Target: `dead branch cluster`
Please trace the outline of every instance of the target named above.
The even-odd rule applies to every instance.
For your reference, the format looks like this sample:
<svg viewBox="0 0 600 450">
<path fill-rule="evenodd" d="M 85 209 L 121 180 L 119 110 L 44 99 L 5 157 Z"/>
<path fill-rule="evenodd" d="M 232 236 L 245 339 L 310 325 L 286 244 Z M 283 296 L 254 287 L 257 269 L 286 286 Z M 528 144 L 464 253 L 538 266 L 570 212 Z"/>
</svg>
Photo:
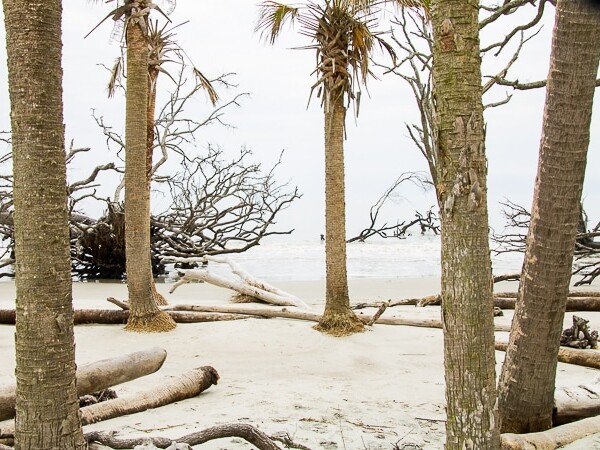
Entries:
<svg viewBox="0 0 600 450">
<path fill-rule="evenodd" d="M 600 236 L 600 221 L 592 229 L 588 228 L 589 220 L 582 204 L 576 240 L 573 267 L 573 274 L 581 277 L 574 286 L 589 285 L 600 275 L 600 242 L 595 240 Z M 527 230 L 529 226 L 530 212 L 524 207 L 508 200 L 502 203 L 505 220 L 505 227 L 501 233 L 492 233 L 491 239 L 497 245 L 493 251 L 497 254 L 511 252 L 524 252 L 526 247 Z"/>
<path fill-rule="evenodd" d="M 152 266 L 155 277 L 165 272 L 163 257 L 198 257 L 244 251 L 256 245 L 266 236 L 277 234 L 290 234 L 293 230 L 274 230 L 277 215 L 300 196 L 297 189 L 276 181 L 276 170 L 282 159 L 267 169 L 252 161 L 252 152 L 244 147 L 235 156 L 226 156 L 224 150 L 210 146 L 201 153 L 195 145 L 196 135 L 201 128 L 214 123 L 228 126 L 223 117 L 228 107 L 237 106 L 243 94 L 239 94 L 209 112 L 205 119 L 192 119 L 185 117 L 184 112 L 200 89 L 195 82 L 190 89 L 181 69 L 175 88 L 160 111 L 155 122 L 155 161 L 152 168 L 152 178 L 162 197 L 163 211 L 154 213 L 151 218 Z M 78 279 L 121 279 L 125 273 L 125 250 L 123 205 L 120 200 L 123 183 L 123 164 L 110 162 L 90 169 L 88 174 L 68 184 L 71 237 L 72 271 Z M 0 277 L 13 275 L 14 251 L 11 154 L 8 153 L 0 158 Z M 123 148 L 123 139 L 102 117 L 93 114 L 106 139 L 108 148 L 118 157 Z M 85 165 L 85 161 L 74 161 L 82 155 L 90 155 L 91 148 L 75 148 L 72 141 L 67 156 L 67 165 Z M 112 198 L 100 195 L 111 184 L 116 186 Z M 99 219 L 83 212 L 91 209 L 105 211 Z M 232 86 L 225 75 L 213 81 L 228 87 Z M 169 171 L 167 162 L 171 158 L 180 172 Z"/>
<path fill-rule="evenodd" d="M 440 231 L 440 226 L 439 219 L 433 210 L 433 205 L 424 213 L 416 211 L 413 219 L 395 223 L 390 225 L 386 222 L 380 224 L 380 215 L 384 207 L 389 203 L 394 201 L 399 195 L 399 190 L 403 184 L 410 183 L 418 187 L 423 190 L 427 190 L 432 184 L 428 175 L 422 172 L 405 172 L 400 175 L 392 185 L 384 193 L 370 209 L 369 216 L 369 224 L 357 235 L 347 240 L 348 244 L 356 241 L 363 242 L 367 239 L 376 236 L 383 238 L 395 238 L 404 239 L 411 228 L 417 227 L 422 235 L 429 231 L 437 235 Z"/>
</svg>

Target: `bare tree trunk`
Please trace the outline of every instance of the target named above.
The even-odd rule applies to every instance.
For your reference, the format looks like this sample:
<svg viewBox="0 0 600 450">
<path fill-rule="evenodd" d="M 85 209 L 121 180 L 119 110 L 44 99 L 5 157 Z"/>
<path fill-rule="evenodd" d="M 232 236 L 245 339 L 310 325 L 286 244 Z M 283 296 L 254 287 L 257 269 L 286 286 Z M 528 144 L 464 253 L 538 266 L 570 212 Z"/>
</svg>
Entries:
<svg viewBox="0 0 600 450">
<path fill-rule="evenodd" d="M 5 19 L 12 134 L 15 238 L 17 310 L 15 343 L 16 353 L 16 449 L 81 450 L 86 447 L 78 415 L 78 400 L 76 391 L 70 258 L 62 94 L 62 48 L 61 35 L 62 5 L 60 0 L 4 0 L 3 4 Z"/>
<path fill-rule="evenodd" d="M 444 329 L 444 357 L 447 411 L 446 434 L 446 449 L 495 449 L 501 446 L 495 411 L 496 392 L 491 263 L 489 253 L 488 232 L 485 141 L 484 137 L 478 20 L 479 2 L 474 0 L 432 0 L 431 5 L 431 19 L 433 30 L 433 68 L 434 102 L 436 114 L 438 168 L 436 189 L 441 212 L 442 318 Z"/>
<path fill-rule="evenodd" d="M 159 348 L 153 348 L 148 350 L 136 352 L 122 356 L 103 360 L 88 364 L 79 368 L 76 375 L 77 387 L 77 395 L 80 396 L 93 393 L 155 372 L 161 368 L 167 355 L 166 350 Z M 13 385 L 0 388 L 0 420 L 12 419 L 15 414 L 16 387 Z"/>
<path fill-rule="evenodd" d="M 126 108 L 126 159 L 125 182 L 125 215 L 127 280 L 131 310 L 126 329 L 134 331 L 154 332 L 167 331 L 175 328 L 175 324 L 169 316 L 158 309 L 152 291 L 153 279 L 151 265 L 149 193 L 147 178 L 147 127 L 148 91 L 148 46 L 140 24 L 131 22 L 127 27 L 127 85 Z"/>
<path fill-rule="evenodd" d="M 540 431 L 551 428 L 557 357 L 570 279 L 575 240 L 579 218 L 579 208 L 585 171 L 593 99 L 600 55 L 600 11 L 596 10 L 586 0 L 557 0 L 554 28 L 538 169 L 527 246 L 517 302 L 508 349 L 499 382 L 499 409 L 502 431 L 520 433 Z"/>
<path fill-rule="evenodd" d="M 345 200 L 345 189 L 344 152 L 343 148 L 345 115 L 346 111 L 343 92 L 338 89 L 330 93 L 331 99 L 325 113 L 325 159 L 326 209 L 326 231 L 325 235 L 326 259 L 326 300 L 324 314 L 315 329 L 338 336 L 351 334 L 363 330 L 363 323 L 359 321 L 350 307 L 347 276 Z"/>
</svg>

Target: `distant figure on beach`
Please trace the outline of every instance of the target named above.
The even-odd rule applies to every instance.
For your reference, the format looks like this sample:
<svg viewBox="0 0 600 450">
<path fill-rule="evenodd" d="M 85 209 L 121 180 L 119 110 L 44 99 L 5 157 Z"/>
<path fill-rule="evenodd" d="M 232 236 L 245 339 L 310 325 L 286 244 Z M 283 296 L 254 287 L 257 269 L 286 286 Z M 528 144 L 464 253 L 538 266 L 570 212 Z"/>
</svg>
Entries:
<svg viewBox="0 0 600 450">
<path fill-rule="evenodd" d="M 324 234 L 321 234 L 320 237 L 320 239 L 322 242 L 325 241 L 325 237 Z"/>
</svg>

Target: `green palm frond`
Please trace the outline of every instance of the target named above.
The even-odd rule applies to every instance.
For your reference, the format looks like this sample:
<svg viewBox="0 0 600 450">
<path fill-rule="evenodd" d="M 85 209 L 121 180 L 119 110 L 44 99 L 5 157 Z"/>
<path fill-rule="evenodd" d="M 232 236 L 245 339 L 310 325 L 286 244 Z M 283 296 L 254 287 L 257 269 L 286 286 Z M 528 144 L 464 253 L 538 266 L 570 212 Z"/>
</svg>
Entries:
<svg viewBox="0 0 600 450">
<path fill-rule="evenodd" d="M 259 5 L 259 19 L 255 31 L 260 32 L 262 37 L 265 34 L 272 45 L 277 38 L 284 25 L 289 19 L 294 20 L 298 14 L 299 10 L 298 8 L 278 2 L 269 0 L 264 2 Z"/>
</svg>

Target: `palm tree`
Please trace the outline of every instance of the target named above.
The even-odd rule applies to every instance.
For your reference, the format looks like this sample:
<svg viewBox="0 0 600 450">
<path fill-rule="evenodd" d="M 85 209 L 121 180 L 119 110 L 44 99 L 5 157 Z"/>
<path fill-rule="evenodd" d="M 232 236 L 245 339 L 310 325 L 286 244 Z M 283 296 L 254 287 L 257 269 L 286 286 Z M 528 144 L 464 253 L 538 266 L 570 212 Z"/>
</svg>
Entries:
<svg viewBox="0 0 600 450">
<path fill-rule="evenodd" d="M 313 39 L 315 43 L 306 48 L 317 50 L 318 55 L 316 71 L 318 81 L 312 86 L 311 93 L 317 89 L 324 110 L 326 222 L 325 236 L 326 256 L 326 300 L 325 311 L 316 329 L 335 335 L 346 335 L 363 330 L 363 324 L 350 309 L 349 302 L 346 261 L 344 159 L 343 146 L 347 105 L 355 101 L 357 108 L 360 101 L 360 84 L 365 85 L 371 72 L 369 63 L 371 54 L 377 43 L 394 57 L 394 52 L 375 29 L 377 25 L 374 15 L 388 2 L 381 0 L 324 0 L 320 2 L 308 1 L 302 6 L 295 7 L 274 1 L 266 1 L 261 4 L 260 17 L 256 29 L 267 36 L 271 44 L 274 43 L 288 19 L 298 22 L 302 28 L 301 33 Z M 414 0 L 396 0 L 391 2 L 399 6 L 415 7 L 423 4 Z"/>
<path fill-rule="evenodd" d="M 154 171 L 153 164 L 153 158 L 155 146 L 155 109 L 157 93 L 157 81 L 161 72 L 173 79 L 169 73 L 163 68 L 163 64 L 171 62 L 170 53 L 178 53 L 180 61 L 183 65 L 182 51 L 174 40 L 174 29 L 184 24 L 169 28 L 168 22 L 161 27 L 158 20 L 149 21 L 146 38 L 149 50 L 148 61 L 148 96 L 146 122 L 147 133 L 146 142 L 146 187 L 150 199 L 152 176 Z M 198 84 L 206 91 L 213 106 L 217 103 L 219 97 L 212 84 L 197 68 L 193 67 L 192 71 Z M 122 58 L 118 58 L 112 70 L 108 88 L 109 97 L 113 96 L 120 78 L 122 67 Z M 152 296 L 157 305 L 166 305 L 167 301 L 157 290 L 153 278 L 151 284 Z"/>
<path fill-rule="evenodd" d="M 447 413 L 445 449 L 500 449 L 500 438 L 495 418 L 496 387 L 491 263 L 489 254 L 485 148 L 479 43 L 478 12 L 479 1 L 475 0 L 431 0 L 431 19 L 433 35 L 433 62 L 432 73 L 437 139 L 436 189 L 441 213 L 442 311 Z"/>
<path fill-rule="evenodd" d="M 526 252 L 509 344 L 499 383 L 499 409 L 502 431 L 520 433 L 541 431 L 551 427 L 558 350 L 570 280 L 575 239 L 580 216 L 580 204 L 585 171 L 594 93 L 600 55 L 600 12 L 591 2 L 583 0 L 557 0 L 554 27 L 538 168 Z"/>
<path fill-rule="evenodd" d="M 79 405 L 76 390 L 70 255 L 63 120 L 61 50 L 61 0 L 4 0 L 3 4 L 5 17 L 13 151 L 15 250 L 19 260 L 16 266 L 16 371 L 17 387 L 15 437 L 17 449 L 86 449 L 79 418 Z"/>
<path fill-rule="evenodd" d="M 151 262 L 150 231 L 150 195 L 147 178 L 147 127 L 149 74 L 148 17 L 150 11 L 158 8 L 149 0 L 125 0 L 123 4 L 107 15 L 115 20 L 123 20 L 125 32 L 127 81 L 126 86 L 125 167 L 125 225 L 127 281 L 129 294 L 130 314 L 126 329 L 134 331 L 168 331 L 175 328 L 175 323 L 168 314 L 158 309 L 153 293 L 153 280 Z"/>
</svg>

